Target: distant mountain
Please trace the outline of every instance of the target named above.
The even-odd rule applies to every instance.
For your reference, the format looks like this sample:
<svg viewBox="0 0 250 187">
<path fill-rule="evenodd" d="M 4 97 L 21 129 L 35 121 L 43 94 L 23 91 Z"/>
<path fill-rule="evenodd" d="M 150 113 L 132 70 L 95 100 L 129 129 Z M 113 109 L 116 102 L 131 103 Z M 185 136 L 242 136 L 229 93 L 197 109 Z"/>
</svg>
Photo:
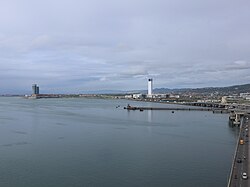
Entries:
<svg viewBox="0 0 250 187">
<path fill-rule="evenodd" d="M 152 91 L 155 93 L 168 93 L 173 92 L 173 89 L 165 88 L 156 88 Z"/>
<path fill-rule="evenodd" d="M 236 94 L 242 93 L 249 92 L 250 92 L 250 84 L 245 84 L 243 85 L 237 85 L 225 87 L 209 87 L 203 88 L 189 89 L 183 90 L 184 92 L 191 91 L 189 92 L 204 93 L 215 93 L 215 92 L 227 94 L 225 93 Z"/>
<path fill-rule="evenodd" d="M 237 85 L 225 87 L 214 87 L 194 88 L 186 88 L 178 89 L 160 88 L 156 88 L 152 91 L 155 93 L 161 94 L 162 93 L 171 93 L 175 94 L 182 93 L 191 93 L 189 92 L 200 94 L 209 94 L 213 93 L 224 94 L 237 94 L 246 92 L 250 92 L 250 84 L 246 84 L 242 85 Z M 132 90 L 128 91 L 116 90 L 97 90 L 95 91 L 85 91 L 81 93 L 86 94 L 127 94 L 138 93 L 147 94 L 147 90 Z"/>
<path fill-rule="evenodd" d="M 216 93 L 216 92 L 220 94 L 237 94 L 246 92 L 250 92 L 250 84 L 245 84 L 243 85 L 237 85 L 225 87 L 214 87 L 196 88 L 189 88 L 177 89 L 159 88 L 153 89 L 154 93 L 186 93 L 190 92 L 195 93 L 208 93 L 206 94 L 212 93 Z"/>
</svg>

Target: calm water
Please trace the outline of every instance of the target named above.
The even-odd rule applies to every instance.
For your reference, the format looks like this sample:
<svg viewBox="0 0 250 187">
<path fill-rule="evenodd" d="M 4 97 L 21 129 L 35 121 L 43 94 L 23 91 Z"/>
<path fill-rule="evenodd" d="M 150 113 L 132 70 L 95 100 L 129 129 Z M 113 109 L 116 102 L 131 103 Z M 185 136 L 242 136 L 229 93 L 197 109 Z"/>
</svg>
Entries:
<svg viewBox="0 0 250 187">
<path fill-rule="evenodd" d="M 127 111 L 122 108 L 128 104 L 144 106 L 162 106 L 161 104 L 137 102 L 122 100 L 80 99 L 51 99 L 29 100 L 21 98 L 0 98 L 0 186 L 7 187 L 83 187 L 87 186 L 106 187 L 167 187 L 219 187 L 226 186 L 237 136 L 235 130 L 228 125 L 228 116 L 224 114 L 214 114 L 210 112 L 178 111 L 174 113 L 170 111 Z M 122 107 L 116 108 L 119 104 Z"/>
</svg>

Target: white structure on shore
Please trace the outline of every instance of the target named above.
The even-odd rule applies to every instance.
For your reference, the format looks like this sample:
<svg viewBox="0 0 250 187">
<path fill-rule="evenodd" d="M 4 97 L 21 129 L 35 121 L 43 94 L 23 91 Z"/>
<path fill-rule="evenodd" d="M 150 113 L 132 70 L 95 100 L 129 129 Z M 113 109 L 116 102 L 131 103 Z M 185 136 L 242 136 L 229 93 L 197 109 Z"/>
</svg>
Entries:
<svg viewBox="0 0 250 187">
<path fill-rule="evenodd" d="M 152 95 L 153 87 L 153 79 L 151 78 L 149 79 L 148 80 L 148 96 L 151 96 Z"/>
<path fill-rule="evenodd" d="M 161 99 L 174 98 L 178 99 L 181 96 L 177 95 L 173 95 L 168 93 L 157 93 L 159 94 L 153 93 L 153 80 L 154 79 L 150 78 L 148 80 L 148 89 L 147 94 L 138 93 L 134 93 L 129 95 L 125 95 L 124 98 L 127 99 L 136 99 L 143 100 L 141 99 L 157 100 Z"/>
</svg>

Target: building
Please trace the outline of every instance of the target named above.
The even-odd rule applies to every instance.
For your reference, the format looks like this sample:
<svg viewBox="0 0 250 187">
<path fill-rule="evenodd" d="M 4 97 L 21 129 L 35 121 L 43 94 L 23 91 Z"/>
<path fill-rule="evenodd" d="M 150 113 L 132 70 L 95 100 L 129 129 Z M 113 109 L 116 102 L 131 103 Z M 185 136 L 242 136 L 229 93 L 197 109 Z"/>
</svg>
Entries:
<svg viewBox="0 0 250 187">
<path fill-rule="evenodd" d="M 153 79 L 151 78 L 149 79 L 148 80 L 148 96 L 150 96 L 154 93 L 152 93 L 153 89 Z"/>
<path fill-rule="evenodd" d="M 35 84 L 33 84 L 32 87 L 32 94 L 36 94 L 37 89 L 37 85 Z"/>
<path fill-rule="evenodd" d="M 37 84 L 33 84 L 32 87 L 32 94 L 39 94 L 39 88 Z"/>
<path fill-rule="evenodd" d="M 175 95 L 171 94 L 170 93 L 169 98 L 174 98 L 179 99 L 180 97 L 180 95 Z"/>
<path fill-rule="evenodd" d="M 36 90 L 36 94 L 39 94 L 39 87 L 37 85 Z"/>
<path fill-rule="evenodd" d="M 146 95 L 144 94 L 133 94 L 132 97 L 134 99 L 145 99 L 146 97 Z"/>
<path fill-rule="evenodd" d="M 250 97 L 250 93 L 240 93 L 240 97 L 248 100 Z"/>
<path fill-rule="evenodd" d="M 125 95 L 125 99 L 132 99 L 133 97 L 133 95 L 131 94 L 129 95 Z"/>
<path fill-rule="evenodd" d="M 167 94 L 154 94 L 150 95 L 153 96 L 150 98 L 159 99 L 165 99 L 169 97 L 169 95 Z"/>
<path fill-rule="evenodd" d="M 223 96 L 221 100 L 222 105 L 223 104 L 226 104 L 227 102 L 227 96 Z"/>
</svg>

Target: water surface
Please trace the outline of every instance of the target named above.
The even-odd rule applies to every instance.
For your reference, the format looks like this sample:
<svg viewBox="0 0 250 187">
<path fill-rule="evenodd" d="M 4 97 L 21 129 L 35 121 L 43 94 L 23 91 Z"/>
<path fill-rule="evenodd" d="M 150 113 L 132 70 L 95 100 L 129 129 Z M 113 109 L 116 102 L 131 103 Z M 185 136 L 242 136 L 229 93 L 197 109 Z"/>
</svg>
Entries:
<svg viewBox="0 0 250 187">
<path fill-rule="evenodd" d="M 177 111 L 173 113 L 169 111 L 127 111 L 122 108 L 128 104 L 140 106 L 160 106 L 164 104 L 137 102 L 122 100 L 80 99 L 46 99 L 32 100 L 20 98 L 12 98 L 0 97 L 0 186 L 9 187 L 72 187 L 95 186 L 110 187 L 114 186 L 125 187 L 146 187 L 164 187 L 168 186 L 177 187 L 192 187 L 196 186 L 209 187 L 226 186 L 238 133 L 228 125 L 228 114 L 215 114 L 211 112 L 191 111 Z"/>
</svg>

